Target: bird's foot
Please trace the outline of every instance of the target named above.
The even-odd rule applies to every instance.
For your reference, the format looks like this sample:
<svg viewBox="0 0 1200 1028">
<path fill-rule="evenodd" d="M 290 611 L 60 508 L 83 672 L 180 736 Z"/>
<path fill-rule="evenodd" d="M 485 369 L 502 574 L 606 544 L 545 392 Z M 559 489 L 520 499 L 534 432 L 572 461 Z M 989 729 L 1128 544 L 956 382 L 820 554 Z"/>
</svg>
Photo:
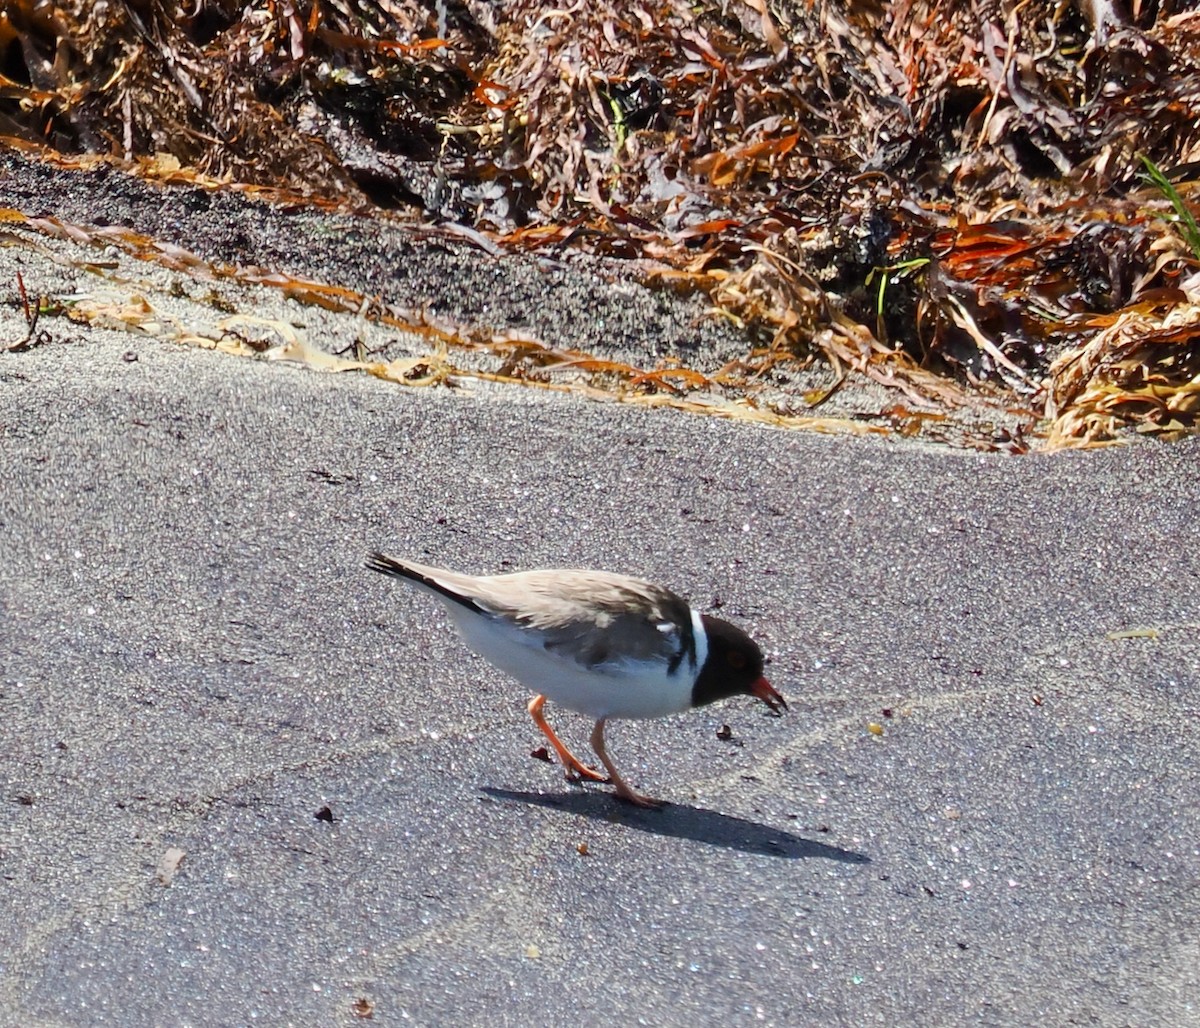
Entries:
<svg viewBox="0 0 1200 1028">
<path fill-rule="evenodd" d="M 608 784 L 610 779 L 596 770 L 576 760 L 574 763 L 566 765 L 564 769 L 564 776 L 568 782 L 578 783 L 584 780 L 593 781 Z"/>
<path fill-rule="evenodd" d="M 661 809 L 667 802 L 640 794 L 622 782 L 618 786 L 615 793 L 616 797 L 632 805 L 645 809 Z"/>
<path fill-rule="evenodd" d="M 528 710 L 536 725 L 552 745 L 564 769 L 565 778 L 572 783 L 587 780 L 608 783 L 609 779 L 594 769 L 582 763 L 565 745 L 552 730 L 542 714 L 542 710 L 546 701 L 546 696 L 539 694 L 530 701 Z"/>
</svg>

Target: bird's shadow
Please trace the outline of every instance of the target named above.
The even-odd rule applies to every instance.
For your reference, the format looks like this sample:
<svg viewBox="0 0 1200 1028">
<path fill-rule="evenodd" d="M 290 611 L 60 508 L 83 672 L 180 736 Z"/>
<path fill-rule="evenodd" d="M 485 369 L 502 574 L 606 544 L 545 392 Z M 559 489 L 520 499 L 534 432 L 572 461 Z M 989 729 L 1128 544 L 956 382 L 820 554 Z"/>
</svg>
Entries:
<svg viewBox="0 0 1200 1028">
<path fill-rule="evenodd" d="M 749 820 L 693 806 L 668 803 L 657 809 L 642 809 L 616 801 L 609 794 L 587 791 L 547 793 L 518 791 L 484 786 L 482 791 L 495 799 L 529 804 L 565 811 L 599 821 L 622 824 L 630 828 L 652 834 L 692 840 L 743 852 L 790 859 L 817 858 L 860 864 L 870 863 L 870 858 L 865 854 L 824 844 Z"/>
</svg>

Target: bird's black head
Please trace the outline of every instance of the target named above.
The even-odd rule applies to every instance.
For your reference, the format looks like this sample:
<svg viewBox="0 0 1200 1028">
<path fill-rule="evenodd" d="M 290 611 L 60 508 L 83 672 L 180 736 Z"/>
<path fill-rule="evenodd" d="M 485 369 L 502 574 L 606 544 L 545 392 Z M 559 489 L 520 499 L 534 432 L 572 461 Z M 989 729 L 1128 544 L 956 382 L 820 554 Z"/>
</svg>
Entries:
<svg viewBox="0 0 1200 1028">
<path fill-rule="evenodd" d="M 693 687 L 692 706 L 701 706 L 724 698 L 743 694 L 753 696 L 761 700 L 777 714 L 788 708 L 784 699 L 770 684 L 763 674 L 763 654 L 758 645 L 740 628 L 719 618 L 701 615 L 708 643 L 707 657 Z"/>
</svg>

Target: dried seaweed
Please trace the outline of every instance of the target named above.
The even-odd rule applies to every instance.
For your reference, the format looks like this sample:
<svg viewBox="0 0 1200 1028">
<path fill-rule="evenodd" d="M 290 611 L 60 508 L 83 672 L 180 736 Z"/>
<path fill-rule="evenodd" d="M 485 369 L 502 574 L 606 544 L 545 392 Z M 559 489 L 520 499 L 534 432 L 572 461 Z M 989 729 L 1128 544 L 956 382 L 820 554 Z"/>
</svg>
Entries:
<svg viewBox="0 0 1200 1028">
<path fill-rule="evenodd" d="M 555 7 L 531 0 L 451 6 L 436 0 L 208 0 L 184 7 L 145 0 L 11 0 L 0 13 L 0 134 L 65 154 L 101 154 L 150 176 L 257 185 L 365 209 L 374 205 L 459 224 L 489 245 L 526 249 L 571 247 L 658 262 L 658 281 L 709 293 L 716 313 L 746 327 L 746 359 L 701 382 L 688 368 L 616 373 L 575 363 L 594 380 L 687 403 L 693 393 L 748 385 L 774 369 L 817 359 L 900 391 L 903 410 L 928 414 L 951 407 L 1017 405 L 1043 421 L 1053 445 L 1089 444 L 1117 437 L 1128 424 L 1170 433 L 1194 428 L 1198 337 L 1193 328 L 1195 255 L 1175 229 L 1194 209 L 1200 149 L 1200 13 L 1169 1 L 1129 7 L 1105 0 L 1021 3 L 843 0 L 812 5 L 795 0 L 598 2 Z M 524 355 L 514 368 L 525 381 L 555 373 Z M 321 285 L 309 298 L 337 304 L 336 285 Z M 1157 187 L 1142 178 L 1144 163 L 1161 170 Z"/>
</svg>

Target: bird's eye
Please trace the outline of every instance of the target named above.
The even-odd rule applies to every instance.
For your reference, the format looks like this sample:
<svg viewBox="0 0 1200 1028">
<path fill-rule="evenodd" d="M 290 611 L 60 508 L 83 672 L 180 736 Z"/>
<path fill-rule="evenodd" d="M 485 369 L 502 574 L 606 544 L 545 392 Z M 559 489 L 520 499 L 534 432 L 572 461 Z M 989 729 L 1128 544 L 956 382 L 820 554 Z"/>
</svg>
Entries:
<svg viewBox="0 0 1200 1028">
<path fill-rule="evenodd" d="M 727 654 L 727 662 L 730 667 L 737 670 L 744 668 L 746 664 L 746 660 L 743 654 L 735 650 Z"/>
</svg>

